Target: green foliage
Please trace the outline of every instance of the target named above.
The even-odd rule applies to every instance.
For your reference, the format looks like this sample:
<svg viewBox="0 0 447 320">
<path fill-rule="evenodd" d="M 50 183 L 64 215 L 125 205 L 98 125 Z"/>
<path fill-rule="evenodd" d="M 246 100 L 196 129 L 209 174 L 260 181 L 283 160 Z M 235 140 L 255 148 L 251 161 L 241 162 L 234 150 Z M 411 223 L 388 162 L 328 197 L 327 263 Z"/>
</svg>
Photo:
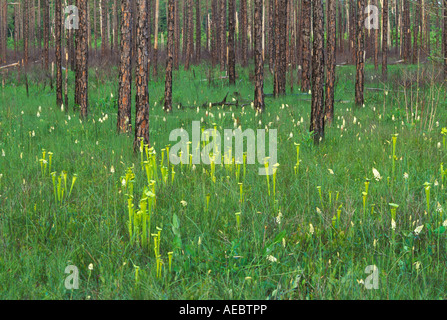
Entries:
<svg viewBox="0 0 447 320">
<path fill-rule="evenodd" d="M 15 75 L 9 75 L 0 95 L 0 242 L 4 248 L 0 257 L 0 297 L 14 299 L 130 299 L 135 298 L 170 299 L 446 299 L 446 204 L 444 168 L 440 163 L 447 163 L 441 128 L 447 127 L 445 99 L 440 99 L 432 128 L 406 118 L 408 103 L 392 75 L 402 73 L 400 66 L 389 66 L 390 82 L 386 84 L 387 96 L 380 90 L 366 92 L 365 108 L 353 107 L 354 67 L 339 67 L 334 122 L 326 130 L 325 141 L 315 148 L 309 131 L 310 96 L 296 91 L 278 99 L 266 95 L 266 113 L 257 116 L 251 108 L 254 90 L 249 69 L 236 68 L 239 78 L 236 86 L 229 88 L 223 74 L 205 65 L 192 67 L 190 72 L 174 71 L 174 111 L 168 115 L 161 110 L 165 83 L 161 77 L 150 81 L 150 137 L 157 165 L 146 168 L 148 154 L 132 153 L 133 133 L 120 135 L 116 133 L 116 69 L 90 71 L 90 118 L 81 121 L 70 102 L 68 113 L 55 107 L 55 93 L 31 71 L 28 99 L 22 81 L 18 83 Z M 265 177 L 257 175 L 262 163 L 245 167 L 214 165 L 172 165 L 167 162 L 167 147 L 171 130 L 182 127 L 191 134 L 191 121 L 201 121 L 201 127 L 221 130 L 241 125 L 241 129 L 278 129 L 278 164 L 274 196 L 268 196 Z M 61 203 L 55 202 L 54 189 L 48 167 L 43 172 L 42 149 L 52 150 L 52 171 L 78 174 L 73 193 Z M 64 289 L 64 268 L 70 264 L 78 266 L 80 275 L 80 290 Z M 367 290 L 361 280 L 366 278 L 365 267 L 374 264 L 379 270 L 379 290 Z M 384 88 L 370 65 L 366 67 L 366 87 Z M 142 218 L 148 209 L 146 196 L 150 190 L 155 196 L 149 223 Z M 227 102 L 239 102 L 239 106 L 202 107 L 222 100 L 228 92 Z M 266 71 L 265 93 L 272 93 L 272 76 Z M 389 203 L 396 203 L 395 226 L 393 230 Z M 430 197 L 425 196 L 424 182 L 431 182 Z M 399 133 L 393 158 L 392 136 Z M 129 198 L 135 208 L 129 216 Z M 428 85 L 419 89 L 426 93 L 432 86 Z M 300 144 L 298 160 L 296 144 Z M 71 81 L 69 97 L 73 96 Z M 365 177 L 371 181 L 366 188 Z M 269 185 L 273 191 L 273 176 Z M 299 160 L 299 170 L 294 169 Z"/>
</svg>

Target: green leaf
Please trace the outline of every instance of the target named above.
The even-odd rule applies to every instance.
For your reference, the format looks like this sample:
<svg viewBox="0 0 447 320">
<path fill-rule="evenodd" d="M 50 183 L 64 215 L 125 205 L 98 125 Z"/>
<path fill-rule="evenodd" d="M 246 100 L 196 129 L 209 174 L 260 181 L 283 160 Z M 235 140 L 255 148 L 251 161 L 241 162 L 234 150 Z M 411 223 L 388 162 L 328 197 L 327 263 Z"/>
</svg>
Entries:
<svg viewBox="0 0 447 320">
<path fill-rule="evenodd" d="M 434 230 L 433 232 L 437 234 L 442 234 L 446 231 L 446 227 L 442 226 L 440 226 L 440 227 Z"/>
</svg>

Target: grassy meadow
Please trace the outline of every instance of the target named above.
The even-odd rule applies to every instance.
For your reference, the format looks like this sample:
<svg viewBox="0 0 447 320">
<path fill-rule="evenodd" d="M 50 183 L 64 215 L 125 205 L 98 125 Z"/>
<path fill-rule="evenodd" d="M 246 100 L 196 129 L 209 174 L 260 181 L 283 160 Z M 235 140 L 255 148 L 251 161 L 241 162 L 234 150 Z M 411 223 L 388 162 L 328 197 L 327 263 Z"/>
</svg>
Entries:
<svg viewBox="0 0 447 320">
<path fill-rule="evenodd" d="M 275 99 L 271 96 L 273 77 L 265 73 L 266 113 L 256 114 L 250 105 L 254 91 L 250 69 L 238 68 L 237 86 L 229 87 L 222 74 L 204 64 L 188 71 L 174 71 L 173 100 L 176 107 L 170 115 L 163 112 L 164 76 L 149 82 L 151 148 L 143 147 L 141 152 L 133 153 L 133 135 L 116 134 L 118 73 L 116 69 L 91 69 L 89 81 L 89 118 L 82 122 L 72 104 L 73 92 L 69 91 L 69 111 L 57 109 L 55 93 L 34 69 L 29 72 L 29 98 L 22 80 L 17 84 L 17 74 L 9 73 L 0 92 L 0 299 L 443 299 L 447 298 L 446 246 L 447 208 L 447 147 L 445 140 L 447 121 L 445 85 L 429 80 L 436 66 L 389 66 L 389 80 L 385 85 L 371 64 L 366 67 L 366 101 L 363 108 L 354 107 L 355 66 L 337 66 L 335 120 L 326 129 L 325 141 L 314 147 L 309 131 L 310 95 L 300 93 L 298 85 L 285 96 Z M 233 129 L 278 129 L 278 165 L 273 176 L 258 176 L 259 164 L 172 165 L 168 160 L 166 148 L 171 130 L 183 128 L 191 134 L 191 121 L 201 121 L 202 128 Z M 64 271 L 71 264 L 79 269 L 79 289 L 66 289 L 64 283 L 69 274 Z M 227 102 L 239 101 L 239 106 L 202 106 L 223 100 L 228 92 Z M 377 289 L 368 287 L 373 264 L 378 281 Z M 70 91 L 74 82 L 74 73 L 69 73 Z"/>
</svg>

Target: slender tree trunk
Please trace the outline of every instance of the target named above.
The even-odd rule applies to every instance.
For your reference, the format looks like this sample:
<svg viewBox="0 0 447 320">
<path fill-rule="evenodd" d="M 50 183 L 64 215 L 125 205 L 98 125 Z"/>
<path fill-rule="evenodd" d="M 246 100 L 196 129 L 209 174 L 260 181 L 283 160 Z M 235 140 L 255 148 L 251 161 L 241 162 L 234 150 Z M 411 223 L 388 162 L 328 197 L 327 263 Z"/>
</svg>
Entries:
<svg viewBox="0 0 447 320">
<path fill-rule="evenodd" d="M 114 57 L 115 55 L 115 54 L 118 50 L 119 45 L 118 40 L 119 36 L 118 15 L 118 5 L 117 0 L 113 0 L 113 15 L 112 19 L 113 29 L 113 45 Z"/>
<path fill-rule="evenodd" d="M 139 151 L 141 140 L 142 138 L 144 144 L 149 144 L 149 96 L 148 91 L 147 48 L 147 1 L 139 1 L 137 6 L 138 10 L 138 14 L 136 30 L 137 38 L 136 37 L 137 47 L 136 80 L 136 117 L 135 128 L 134 151 Z"/>
<path fill-rule="evenodd" d="M 55 54 L 56 60 L 56 103 L 59 108 L 63 103 L 63 97 L 62 92 L 63 88 L 62 77 L 62 40 L 61 36 L 62 26 L 62 5 L 61 1 L 55 1 L 55 24 L 56 46 L 56 50 Z"/>
<path fill-rule="evenodd" d="M 388 45 L 388 0 L 383 0 L 382 17 L 382 26 L 383 24 L 382 31 L 382 77 L 383 81 L 387 81 L 387 73 Z"/>
<path fill-rule="evenodd" d="M 29 5 L 28 0 L 24 0 L 23 6 L 24 33 L 24 37 L 23 41 L 24 45 L 24 63 L 25 71 L 26 73 L 28 67 L 29 53 Z"/>
<path fill-rule="evenodd" d="M 79 91 L 77 95 L 78 97 L 78 102 L 80 106 L 80 114 L 81 118 L 86 118 L 88 114 L 88 54 L 87 27 L 88 23 L 87 18 L 87 0 L 77 0 L 78 9 L 79 17 L 79 28 L 77 36 L 78 40 L 77 44 L 77 48 L 79 60 L 77 65 L 77 69 L 79 69 L 79 76 L 78 80 L 79 82 L 78 89 Z"/>
<path fill-rule="evenodd" d="M 193 62 L 194 58 L 194 9 L 193 0 L 189 0 L 189 16 L 188 23 L 189 21 L 188 32 L 188 38 L 190 49 L 189 63 L 191 64 Z"/>
<path fill-rule="evenodd" d="M 186 0 L 186 4 L 185 2 L 186 8 L 186 13 L 187 17 L 185 17 L 187 22 L 186 23 L 186 35 L 187 33 L 186 40 L 186 46 L 185 61 L 184 70 L 189 70 L 190 64 L 190 59 L 192 55 L 191 53 L 192 49 L 191 47 L 192 45 L 191 37 L 190 34 L 194 31 L 191 29 L 192 23 L 192 0 Z"/>
<path fill-rule="evenodd" d="M 275 63 L 274 86 L 274 97 L 285 94 L 286 82 L 286 49 L 287 36 L 286 32 L 287 0 L 277 0 L 276 16 L 275 20 L 276 20 L 275 26 L 276 30 L 276 52 Z"/>
<path fill-rule="evenodd" d="M 324 80 L 324 49 L 323 6 L 321 0 L 312 1 L 313 5 L 312 15 L 313 19 L 313 44 L 312 67 L 312 93 L 311 112 L 310 131 L 313 132 L 314 142 L 317 146 L 319 144 L 320 140 L 324 138 Z"/>
<path fill-rule="evenodd" d="M 328 8 L 327 19 L 327 70 L 326 89 L 325 112 L 326 119 L 329 125 L 331 124 L 334 116 L 334 97 L 335 75 L 335 61 L 336 45 L 335 41 L 336 35 L 336 0 L 328 0 L 327 3 Z"/>
<path fill-rule="evenodd" d="M 43 33 L 44 43 L 44 67 L 47 72 L 48 72 L 49 68 L 49 27 L 50 22 L 49 13 L 49 0 L 44 0 L 44 15 L 43 19 L 44 29 Z"/>
<path fill-rule="evenodd" d="M 174 36 L 174 41 L 175 45 L 174 54 L 174 67 L 177 71 L 179 68 L 180 48 L 180 27 L 179 6 L 179 1 L 177 0 L 178 1 L 174 1 L 175 7 L 175 15 Z"/>
<path fill-rule="evenodd" d="M 132 75 L 131 62 L 132 36 L 132 11 L 131 0 L 121 0 L 121 31 L 120 54 L 119 84 L 118 103 L 118 113 L 117 130 L 119 133 L 130 132 L 132 128 L 131 115 L 131 101 L 132 97 L 131 92 Z"/>
<path fill-rule="evenodd" d="M 379 44 L 378 40 L 379 30 L 377 29 L 373 29 L 373 34 L 374 40 L 373 38 L 374 44 L 374 63 L 375 69 L 376 71 L 378 70 L 378 66 L 379 48 Z M 373 0 L 373 4 L 377 7 L 378 7 L 378 0 Z"/>
<path fill-rule="evenodd" d="M 5 18 L 5 14 L 6 0 L 1 0 L 0 3 L 0 64 L 2 63 L 6 63 L 6 51 L 5 53 L 7 38 L 6 40 L 5 25 L 7 25 L 7 22 Z M 16 43 L 16 41 L 13 42 Z M 15 5 L 14 8 L 15 10 Z"/>
<path fill-rule="evenodd" d="M 364 53 L 365 55 L 364 46 L 364 7 L 365 9 L 364 2 L 366 0 L 357 0 L 357 21 L 356 44 L 356 72 L 355 95 L 355 104 L 358 106 L 362 106 L 364 102 Z"/>
<path fill-rule="evenodd" d="M 242 65 L 244 67 L 246 67 L 248 63 L 247 42 L 247 0 L 240 0 L 240 17 L 241 43 Z M 270 0 L 273 1 L 275 0 Z"/>
<path fill-rule="evenodd" d="M 263 12 L 262 0 L 254 0 L 254 29 L 255 37 L 254 35 L 255 49 L 255 82 L 254 105 L 255 109 L 262 112 L 265 108 L 264 99 L 263 85 L 264 79 L 264 65 L 262 55 L 262 45 L 261 41 L 262 37 L 262 10 Z"/>
<path fill-rule="evenodd" d="M 200 1 L 196 0 L 196 39 L 195 58 L 196 64 L 200 64 L 201 54 L 201 22 L 202 22 L 201 18 Z"/>
<path fill-rule="evenodd" d="M 422 42 L 419 43 L 419 37 L 421 17 L 420 18 L 421 10 L 421 1 L 415 0 L 413 1 L 415 1 L 413 5 L 414 11 L 413 9 L 414 16 L 413 21 L 414 19 L 413 30 L 413 48 L 412 63 L 416 65 L 419 54 L 420 45 L 422 45 Z"/>
<path fill-rule="evenodd" d="M 311 0 L 303 0 L 303 5 L 302 9 L 303 13 L 302 15 L 303 19 L 302 34 L 302 59 L 303 61 L 302 66 L 301 89 L 302 92 L 308 92 L 311 86 L 310 83 L 310 76 L 311 78 L 310 69 L 311 61 L 310 42 L 311 20 Z"/>
<path fill-rule="evenodd" d="M 236 77 L 235 64 L 235 0 L 229 0 L 228 7 L 228 24 L 229 28 L 228 41 L 229 54 L 228 61 L 228 65 L 229 81 L 230 85 L 234 85 Z"/>
<path fill-rule="evenodd" d="M 155 17 L 154 21 L 155 25 L 154 36 L 154 41 L 153 60 L 153 77 L 156 78 L 158 74 L 158 42 L 159 22 L 159 0 L 155 0 Z"/>
<path fill-rule="evenodd" d="M 405 61 L 405 63 L 409 63 L 411 57 L 410 53 L 411 49 L 411 39 L 410 18 L 410 11 L 409 0 L 403 0 L 403 38 L 404 36 L 403 42 L 403 46 L 404 48 L 403 53 L 403 57 Z"/>
<path fill-rule="evenodd" d="M 221 71 L 225 70 L 226 61 L 227 57 L 226 42 L 226 0 L 220 0 L 220 33 L 221 31 L 220 38 L 221 43 L 220 46 L 220 69 Z"/>
<path fill-rule="evenodd" d="M 101 56 L 104 58 L 106 56 L 108 48 L 107 26 L 106 22 L 107 16 L 107 0 L 100 0 L 101 16 Z"/>
<path fill-rule="evenodd" d="M 172 111 L 172 74 L 174 55 L 173 57 L 174 43 L 174 19 L 175 3 L 174 5 L 175 0 L 168 0 L 168 22 L 167 49 L 166 74 L 165 83 L 165 94 L 164 111 L 168 112 Z"/>
<path fill-rule="evenodd" d="M 276 9 L 275 2 L 277 0 L 268 0 L 269 2 L 269 31 L 268 35 L 269 57 L 269 69 L 272 74 L 274 73 L 275 55 L 276 52 L 275 47 L 275 19 L 274 21 L 275 15 L 275 7 Z"/>
</svg>

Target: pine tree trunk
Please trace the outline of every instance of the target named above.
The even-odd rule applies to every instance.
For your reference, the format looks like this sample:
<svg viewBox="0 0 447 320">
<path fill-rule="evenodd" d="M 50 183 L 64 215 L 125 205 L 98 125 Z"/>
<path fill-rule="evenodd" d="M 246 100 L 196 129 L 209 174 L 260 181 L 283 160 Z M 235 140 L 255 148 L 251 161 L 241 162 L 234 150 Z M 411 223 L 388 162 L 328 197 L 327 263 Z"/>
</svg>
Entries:
<svg viewBox="0 0 447 320">
<path fill-rule="evenodd" d="M 311 18 L 311 0 L 303 0 L 302 15 L 303 19 L 302 32 L 302 61 L 303 61 L 302 65 L 301 88 L 301 92 L 308 92 L 310 89 L 310 67 L 311 63 L 310 40 Z"/>
<path fill-rule="evenodd" d="M 173 62 L 174 58 L 173 54 L 174 46 L 174 25 L 175 13 L 174 15 L 175 7 L 175 3 L 174 5 L 175 0 L 168 0 L 168 17 L 167 26 L 168 30 L 167 39 L 167 56 L 166 67 L 165 90 L 165 94 L 164 111 L 168 112 L 172 111 L 172 78 Z"/>
<path fill-rule="evenodd" d="M 24 46 L 24 61 L 25 73 L 28 67 L 29 53 L 29 5 L 28 0 L 24 0 L 23 7 L 24 32 L 24 36 L 23 40 Z"/>
<path fill-rule="evenodd" d="M 254 35 L 255 51 L 255 82 L 254 105 L 254 109 L 262 112 L 265 108 L 264 99 L 263 85 L 264 79 L 264 65 L 262 55 L 262 45 L 261 41 L 262 37 L 262 10 L 263 12 L 262 0 L 254 0 L 254 29 L 255 37 Z"/>
<path fill-rule="evenodd" d="M 118 17 L 118 7 L 117 0 L 113 0 L 113 15 L 112 19 L 113 29 L 113 46 L 114 56 L 118 49 L 119 45 L 118 40 L 119 36 Z"/>
<path fill-rule="evenodd" d="M 403 0 L 403 53 L 403 57 L 405 61 L 405 63 L 409 63 L 410 62 L 411 54 L 410 55 L 411 47 L 411 39 L 410 18 L 410 11 L 409 0 Z"/>
<path fill-rule="evenodd" d="M 131 62 L 132 34 L 132 11 L 131 0 L 121 0 L 121 31 L 120 54 L 119 84 L 118 103 L 118 112 L 117 131 L 120 133 L 128 132 L 132 130 L 131 113 L 131 101 L 132 97 L 131 92 L 132 75 Z"/>
<path fill-rule="evenodd" d="M 61 36 L 62 24 L 62 5 L 61 1 L 55 1 L 55 24 L 56 46 L 55 56 L 56 58 L 56 103 L 59 108 L 63 103 L 63 97 L 62 92 L 63 88 L 62 77 L 62 40 Z"/>
<path fill-rule="evenodd" d="M 220 11 L 219 15 L 220 19 L 220 42 L 221 40 L 220 49 L 220 69 L 221 71 L 225 70 L 226 61 L 227 57 L 226 42 L 226 0 L 220 0 Z"/>
<path fill-rule="evenodd" d="M 177 71 L 179 69 L 180 49 L 180 27 L 179 6 L 179 2 L 178 0 L 174 2 L 175 4 L 175 15 L 174 36 L 174 41 L 175 45 L 174 54 L 174 67 Z"/>
<path fill-rule="evenodd" d="M 235 0 L 229 0 L 228 7 L 228 27 L 229 25 L 228 43 L 229 53 L 228 62 L 229 84 L 234 86 L 236 77 L 235 64 Z"/>
<path fill-rule="evenodd" d="M 377 72 L 378 68 L 378 64 L 379 48 L 379 44 L 378 40 L 379 30 L 377 29 L 373 29 L 373 34 L 374 40 L 373 38 L 374 44 L 374 63 L 375 69 Z M 378 7 L 378 0 L 373 0 L 373 4 L 377 7 Z"/>
<path fill-rule="evenodd" d="M 323 11 L 323 6 L 321 0 L 315 0 L 313 4 L 312 16 L 313 20 L 313 44 L 312 67 L 312 95 L 311 110 L 310 131 L 313 132 L 314 144 L 318 145 L 324 137 L 324 68 L 324 44 Z"/>
<path fill-rule="evenodd" d="M 107 26 L 106 22 L 107 16 L 107 0 L 100 0 L 101 16 L 101 56 L 104 58 L 106 56 L 108 48 Z"/>
<path fill-rule="evenodd" d="M 382 77 L 383 81 L 387 81 L 387 78 L 388 48 L 388 0 L 383 0 L 382 17 L 382 26 L 383 24 L 382 31 Z"/>
<path fill-rule="evenodd" d="M 2 63 L 6 63 L 6 52 L 5 54 L 6 43 L 5 24 L 6 26 L 7 22 L 5 18 L 5 8 L 6 0 L 1 0 L 0 3 L 0 64 Z M 13 42 L 16 43 L 16 41 Z"/>
<path fill-rule="evenodd" d="M 79 60 L 78 59 L 77 69 L 79 69 L 78 88 L 78 102 L 80 106 L 80 118 L 86 118 L 88 114 L 88 54 L 87 27 L 88 23 L 87 18 L 87 0 L 77 0 L 78 9 L 79 15 L 79 28 L 77 36 L 78 40 L 77 45 L 78 56 Z"/>
<path fill-rule="evenodd" d="M 196 39 L 195 58 L 196 64 L 200 64 L 201 54 L 201 22 L 202 22 L 201 18 L 200 1 L 196 0 Z"/>
<path fill-rule="evenodd" d="M 137 5 L 138 10 L 138 14 L 136 28 L 137 57 L 136 70 L 136 115 L 135 128 L 134 151 L 136 152 L 140 149 L 141 138 L 144 144 L 149 144 L 149 124 L 148 120 L 149 116 L 149 104 L 148 83 L 147 56 L 147 42 L 148 38 L 147 29 L 147 1 L 139 1 Z M 156 3 L 156 8 L 158 7 Z"/>
<path fill-rule="evenodd" d="M 275 47 L 275 19 L 274 21 L 275 14 L 275 1 L 277 0 L 268 0 L 269 2 L 269 30 L 268 35 L 269 57 L 269 69 L 272 75 L 274 73 L 275 55 L 276 52 Z"/>
<path fill-rule="evenodd" d="M 191 54 L 192 48 L 191 47 L 192 43 L 190 34 L 194 31 L 191 29 L 192 23 L 191 18 L 192 20 L 192 0 L 186 0 L 186 10 L 185 10 L 187 17 L 185 17 L 187 22 L 186 23 L 186 35 L 187 33 L 186 40 L 186 46 L 185 61 L 184 70 L 189 70 Z"/>
<path fill-rule="evenodd" d="M 414 15 L 413 34 L 413 47 L 412 64 L 416 64 L 418 59 L 419 53 L 420 45 L 422 45 L 422 42 L 419 43 L 420 22 L 421 6 L 420 0 L 413 0 L 415 1 L 413 5 L 414 10 L 413 11 Z"/>
<path fill-rule="evenodd" d="M 286 82 L 286 56 L 287 44 L 286 46 L 287 38 L 286 30 L 287 18 L 287 0 L 277 0 L 276 15 L 275 19 L 276 21 L 275 25 L 276 31 L 276 52 L 275 63 L 274 86 L 274 96 L 277 97 L 281 95 L 285 94 Z"/>
<path fill-rule="evenodd" d="M 189 63 L 191 64 L 193 62 L 194 56 L 194 9 L 193 0 L 189 0 L 189 16 L 188 20 L 189 24 L 188 29 L 188 38 L 190 49 Z"/>
<path fill-rule="evenodd" d="M 49 31 L 50 33 L 49 26 L 50 22 L 49 13 L 49 0 L 44 0 L 44 15 L 43 20 L 44 28 L 43 32 L 44 44 L 44 67 L 47 72 L 49 69 Z"/>
<path fill-rule="evenodd" d="M 248 63 L 247 42 L 247 0 L 240 0 L 240 21 L 241 43 L 241 56 L 242 60 L 241 60 L 243 68 L 244 67 L 246 67 Z"/>
<path fill-rule="evenodd" d="M 357 20 L 356 43 L 356 72 L 355 95 L 355 104 L 358 106 L 362 106 L 364 102 L 364 53 L 365 55 L 364 46 L 364 7 L 365 9 L 364 2 L 366 0 L 357 0 Z"/>
<path fill-rule="evenodd" d="M 326 119 L 329 125 L 331 124 L 334 116 L 334 97 L 335 75 L 335 59 L 336 45 L 335 41 L 336 35 L 336 0 L 328 0 L 327 3 L 328 10 L 327 17 L 327 46 L 326 50 L 327 54 L 327 70 L 326 89 L 325 112 Z"/>
<path fill-rule="evenodd" d="M 159 23 L 159 0 L 155 0 L 155 5 L 154 34 L 154 40 L 153 61 L 153 76 L 155 79 L 158 75 L 158 43 Z"/>
</svg>

